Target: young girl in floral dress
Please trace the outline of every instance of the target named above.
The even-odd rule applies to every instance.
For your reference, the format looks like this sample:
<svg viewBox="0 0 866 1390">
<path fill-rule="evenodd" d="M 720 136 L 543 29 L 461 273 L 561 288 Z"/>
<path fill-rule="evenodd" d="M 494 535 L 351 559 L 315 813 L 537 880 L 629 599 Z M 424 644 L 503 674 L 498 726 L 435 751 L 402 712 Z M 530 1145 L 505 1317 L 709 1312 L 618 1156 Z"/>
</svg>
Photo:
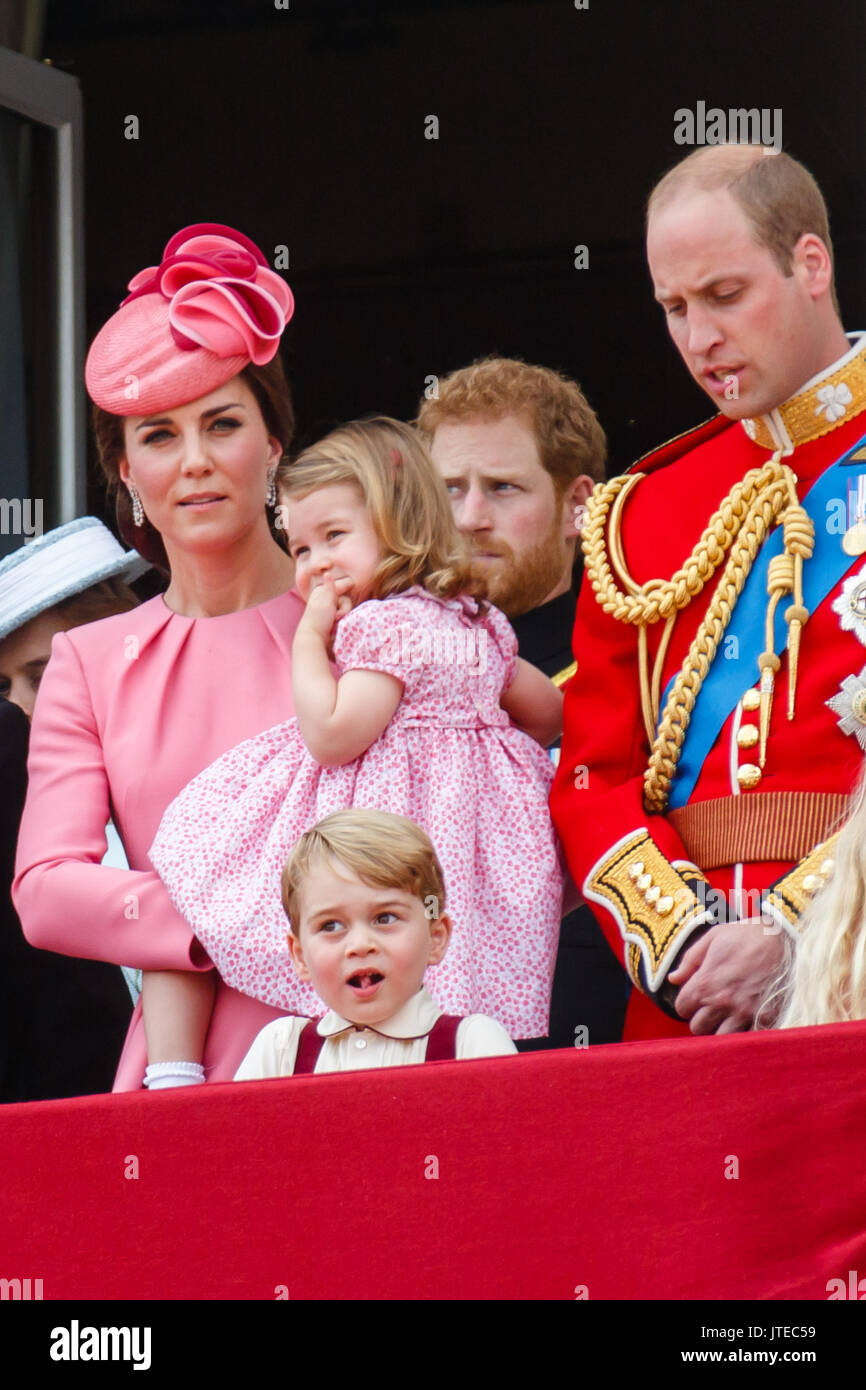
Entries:
<svg viewBox="0 0 866 1390">
<path fill-rule="evenodd" d="M 561 731 L 561 695 L 547 678 L 517 657 L 515 635 L 503 614 L 484 601 L 454 525 L 445 489 L 416 431 L 391 419 L 345 425 L 311 448 L 281 474 L 282 516 L 296 568 L 296 586 L 306 605 L 291 652 L 296 717 L 238 746 L 193 780 L 166 811 L 151 853 L 152 861 L 227 984 L 292 1013 L 321 1013 L 321 1002 L 291 969 L 278 885 L 286 855 L 299 836 L 330 812 L 354 807 L 379 809 L 408 817 L 422 826 L 437 848 L 444 870 L 454 928 L 451 951 L 429 974 L 430 993 L 448 1013 L 486 1013 L 517 1039 L 545 1035 L 563 889 L 560 854 L 546 805 L 552 769 L 544 749 Z"/>
</svg>

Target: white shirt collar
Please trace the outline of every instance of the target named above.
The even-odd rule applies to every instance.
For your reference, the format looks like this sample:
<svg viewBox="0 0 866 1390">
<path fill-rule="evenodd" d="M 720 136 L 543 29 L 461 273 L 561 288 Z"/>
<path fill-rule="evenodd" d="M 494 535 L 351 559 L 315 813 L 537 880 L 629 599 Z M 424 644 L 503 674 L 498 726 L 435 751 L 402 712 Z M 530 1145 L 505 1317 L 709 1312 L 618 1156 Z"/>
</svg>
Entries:
<svg viewBox="0 0 866 1390">
<path fill-rule="evenodd" d="M 373 1026 L 354 1023 L 332 1010 L 328 1011 L 317 1025 L 317 1033 L 324 1038 L 332 1038 L 345 1031 L 368 1031 L 387 1038 L 409 1040 L 427 1036 L 443 1012 L 432 998 L 426 988 L 422 986 L 394 1015 Z"/>
</svg>

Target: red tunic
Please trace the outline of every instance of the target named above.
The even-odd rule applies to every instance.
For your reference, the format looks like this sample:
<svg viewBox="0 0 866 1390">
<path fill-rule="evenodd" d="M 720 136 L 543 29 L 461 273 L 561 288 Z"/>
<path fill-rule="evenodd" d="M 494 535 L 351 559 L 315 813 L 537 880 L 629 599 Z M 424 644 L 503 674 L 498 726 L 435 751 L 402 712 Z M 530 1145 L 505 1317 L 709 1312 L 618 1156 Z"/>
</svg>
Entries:
<svg viewBox="0 0 866 1390">
<path fill-rule="evenodd" d="M 552 812 L 577 885 L 584 885 L 594 867 L 628 834 L 644 826 L 667 861 L 691 860 L 667 815 L 647 814 L 641 797 L 649 750 L 640 708 L 636 628 L 605 613 L 586 581 L 578 605 L 573 643 L 578 670 L 565 689 L 563 750 L 551 798 Z M 740 763 L 757 762 L 757 750 L 740 748 L 735 737 L 741 720 L 757 722 L 757 714 L 743 714 L 740 705 L 727 719 L 702 766 L 688 804 L 715 798 L 793 790 L 849 793 L 863 762 L 856 738 L 843 734 L 825 702 L 838 693 L 843 679 L 862 670 L 866 654 L 854 631 L 843 631 L 831 605 L 841 592 L 840 580 L 812 614 L 802 634 L 794 722 L 787 720 L 788 664 L 784 652 L 777 678 L 765 767 L 758 787 L 742 792 L 735 774 Z M 642 460 L 634 469 L 647 474 L 625 503 L 621 545 L 629 573 L 639 585 L 655 577 L 669 578 L 690 554 L 716 508 L 747 471 L 763 465 L 772 454 L 750 439 L 741 424 L 717 419 Z M 800 498 L 829 466 L 847 453 L 866 432 L 866 411 L 862 410 L 821 436 L 798 445 L 785 460 L 797 476 Z M 707 587 L 679 614 L 664 665 L 663 689 L 680 668 L 712 597 L 723 564 Z M 646 994 L 634 989 L 623 1035 L 626 1039 L 687 1035 L 688 1024 L 667 1017 Z M 740 884 L 745 891 L 767 889 L 793 866 L 788 861 L 745 863 Z M 626 965 L 628 952 L 620 921 L 603 905 L 593 907 L 613 949 Z M 712 886 L 728 894 L 736 885 L 733 865 L 706 872 Z M 655 656 L 664 623 L 649 627 L 650 661 Z M 845 577 L 866 567 L 866 556 L 852 558 Z M 757 666 L 749 679 L 758 685 Z M 724 660 L 722 643 L 715 660 Z"/>
</svg>

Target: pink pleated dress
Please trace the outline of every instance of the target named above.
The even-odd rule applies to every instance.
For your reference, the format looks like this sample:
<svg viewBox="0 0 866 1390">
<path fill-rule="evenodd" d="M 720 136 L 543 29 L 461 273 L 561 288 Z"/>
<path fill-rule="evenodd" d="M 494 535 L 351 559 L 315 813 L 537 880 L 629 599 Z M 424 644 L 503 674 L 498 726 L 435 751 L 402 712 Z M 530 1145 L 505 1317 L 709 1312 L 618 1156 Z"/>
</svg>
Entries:
<svg viewBox="0 0 866 1390">
<path fill-rule="evenodd" d="M 498 701 L 516 673 L 516 638 L 505 616 L 491 605 L 481 612 L 473 599 L 438 600 L 419 588 L 359 605 L 338 623 L 332 650 L 340 672 L 356 669 L 386 672 L 403 683 L 403 698 L 385 731 L 358 759 L 338 767 L 322 767 L 307 750 L 294 718 L 236 746 L 194 779 L 168 807 L 149 855 L 176 906 L 191 925 L 227 984 L 285 1012 L 315 1015 L 326 1010 L 310 986 L 300 982 L 289 960 L 279 880 L 286 855 L 300 835 L 330 812 L 351 807 L 381 809 L 412 818 L 430 835 L 443 868 L 453 938 L 443 962 L 427 971 L 426 983 L 437 1003 L 450 1014 L 482 1013 L 497 1020 L 516 1039 L 547 1034 L 552 975 L 559 930 L 563 884 L 561 857 L 546 803 L 553 770 L 546 751 L 512 724 Z"/>
<path fill-rule="evenodd" d="M 19 836 L 15 897 L 23 928 L 34 945 L 60 953 L 152 970 L 201 970 L 209 964 L 188 924 L 174 906 L 146 854 L 166 808 L 189 781 L 238 743 L 273 725 L 292 707 L 290 649 L 304 603 L 291 591 L 252 608 L 215 617 L 193 618 L 171 612 L 160 595 L 135 609 L 54 636 L 52 654 L 38 693 L 31 729 L 28 796 Z M 203 1059 L 208 1081 L 229 1081 L 258 1032 L 278 1014 L 264 1004 L 219 982 Z M 138 1090 L 147 1060 L 140 1001 L 134 1011 L 114 1090 Z M 109 815 L 120 834 L 130 868 L 103 864 Z"/>
</svg>

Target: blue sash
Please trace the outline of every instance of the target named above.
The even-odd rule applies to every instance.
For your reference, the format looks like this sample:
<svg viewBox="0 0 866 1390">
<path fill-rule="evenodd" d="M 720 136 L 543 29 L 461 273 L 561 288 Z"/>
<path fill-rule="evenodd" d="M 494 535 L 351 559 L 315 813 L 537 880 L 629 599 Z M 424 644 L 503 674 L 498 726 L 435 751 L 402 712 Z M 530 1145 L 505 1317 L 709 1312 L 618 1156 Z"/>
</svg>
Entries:
<svg viewBox="0 0 866 1390">
<path fill-rule="evenodd" d="M 767 576 L 770 560 L 783 551 L 783 527 L 779 525 L 761 547 L 736 605 L 734 613 L 696 700 L 673 783 L 669 803 L 671 810 L 687 804 L 704 763 L 719 734 L 744 692 L 758 682 L 758 659 L 764 648 L 765 620 L 768 601 Z M 840 533 L 829 533 L 832 508 L 846 508 L 846 480 L 842 470 L 854 464 L 853 456 L 866 444 L 866 435 L 818 478 L 801 502 L 815 525 L 815 553 L 803 566 L 803 602 L 811 614 L 853 565 L 855 558 L 843 552 Z M 779 656 L 787 643 L 787 626 L 783 617 L 790 600 L 780 602 L 775 615 L 774 652 Z M 674 679 L 670 680 L 661 701 L 663 710 Z M 863 468 L 863 458 L 856 462 Z"/>
</svg>

